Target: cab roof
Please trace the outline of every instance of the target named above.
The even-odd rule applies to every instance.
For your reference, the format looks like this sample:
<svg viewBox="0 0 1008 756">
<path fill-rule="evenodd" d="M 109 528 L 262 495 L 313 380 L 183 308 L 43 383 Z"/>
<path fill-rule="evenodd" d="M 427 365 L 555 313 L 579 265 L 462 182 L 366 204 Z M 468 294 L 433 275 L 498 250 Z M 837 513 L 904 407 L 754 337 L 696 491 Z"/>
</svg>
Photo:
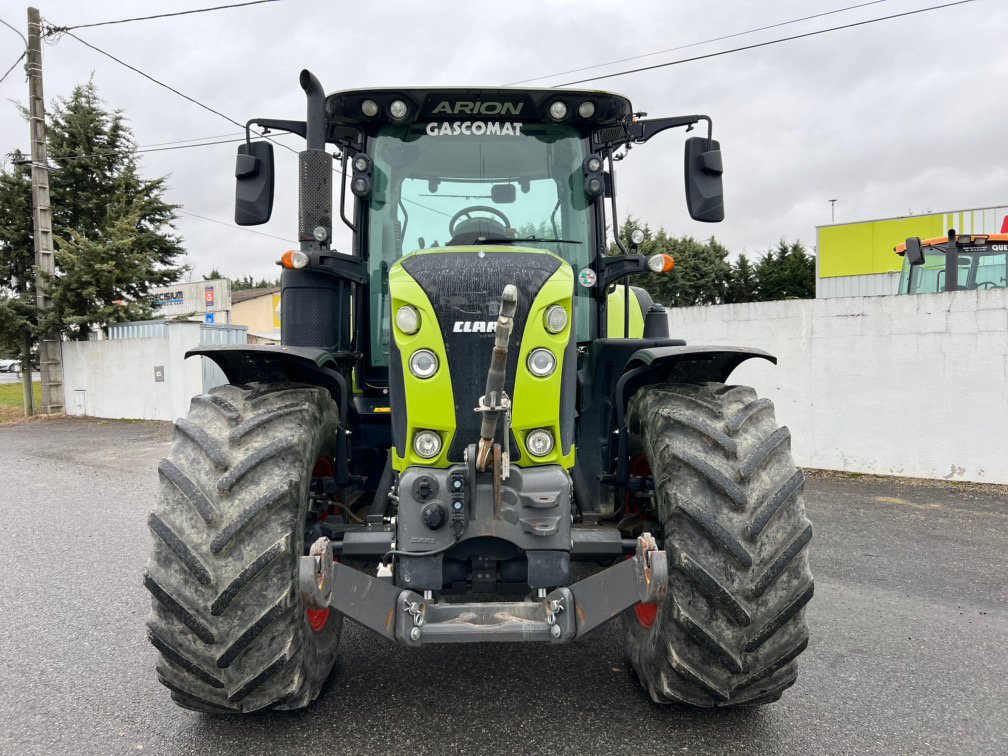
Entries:
<svg viewBox="0 0 1008 756">
<path fill-rule="evenodd" d="M 630 100 L 621 95 L 594 90 L 504 88 L 392 88 L 347 90 L 333 93 L 326 97 L 326 111 L 331 123 L 366 129 L 385 124 L 408 124 L 418 121 L 463 120 L 498 120 L 570 124 L 587 133 L 602 127 L 619 125 L 629 121 L 633 114 Z M 405 113 L 397 117 L 392 115 L 392 104 L 397 101 L 406 105 Z"/>
<path fill-rule="evenodd" d="M 982 246 L 991 243 L 995 243 L 1008 242 L 1008 234 L 1002 234 L 986 234 L 968 235 L 964 234 L 957 237 L 957 244 L 960 246 Z M 936 247 L 940 245 L 948 243 L 948 236 L 944 236 L 923 240 L 921 243 L 923 247 Z M 894 253 L 901 255 L 905 254 L 906 247 L 906 243 L 904 242 L 894 246 Z M 944 252 L 944 249 L 939 249 L 935 251 Z"/>
</svg>

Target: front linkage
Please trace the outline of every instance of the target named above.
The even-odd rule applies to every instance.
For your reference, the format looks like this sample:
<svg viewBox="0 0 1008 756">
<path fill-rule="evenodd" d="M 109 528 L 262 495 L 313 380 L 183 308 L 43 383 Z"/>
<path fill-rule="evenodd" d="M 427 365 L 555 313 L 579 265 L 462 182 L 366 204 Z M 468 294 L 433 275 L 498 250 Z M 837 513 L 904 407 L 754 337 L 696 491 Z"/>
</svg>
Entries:
<svg viewBox="0 0 1008 756">
<path fill-rule="evenodd" d="M 434 601 L 429 591 L 422 594 L 393 586 L 387 578 L 373 577 L 334 560 L 331 540 L 322 537 L 314 543 L 308 556 L 300 558 L 299 587 L 303 604 L 312 610 L 331 608 L 384 636 L 406 646 L 456 642 L 535 642 L 564 643 L 584 635 L 635 604 L 657 602 L 665 595 L 668 585 L 667 554 L 659 549 L 650 533 L 645 533 L 637 539 L 636 552 L 633 556 L 567 587 L 558 588 L 533 600 L 514 602 L 454 602 Z"/>
</svg>

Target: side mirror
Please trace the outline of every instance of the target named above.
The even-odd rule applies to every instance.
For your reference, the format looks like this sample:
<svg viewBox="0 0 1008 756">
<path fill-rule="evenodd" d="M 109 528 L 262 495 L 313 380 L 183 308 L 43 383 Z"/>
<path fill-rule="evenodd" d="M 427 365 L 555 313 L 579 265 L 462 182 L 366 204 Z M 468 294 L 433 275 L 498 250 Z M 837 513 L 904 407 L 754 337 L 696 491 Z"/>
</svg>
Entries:
<svg viewBox="0 0 1008 756">
<path fill-rule="evenodd" d="M 911 267 L 923 264 L 924 260 L 924 254 L 921 239 L 917 237 L 906 238 L 905 255 L 905 259 Z"/>
<path fill-rule="evenodd" d="M 703 222 L 721 222 L 724 218 L 722 174 L 723 168 L 719 142 L 702 137 L 692 137 L 686 140 L 685 149 L 685 177 L 687 208 L 692 219 Z"/>
<path fill-rule="evenodd" d="M 271 218 L 274 190 L 274 166 L 273 145 L 266 141 L 257 141 L 250 144 L 242 144 L 238 146 L 235 171 L 236 183 L 235 208 L 235 223 L 242 226 L 265 224 Z"/>
</svg>

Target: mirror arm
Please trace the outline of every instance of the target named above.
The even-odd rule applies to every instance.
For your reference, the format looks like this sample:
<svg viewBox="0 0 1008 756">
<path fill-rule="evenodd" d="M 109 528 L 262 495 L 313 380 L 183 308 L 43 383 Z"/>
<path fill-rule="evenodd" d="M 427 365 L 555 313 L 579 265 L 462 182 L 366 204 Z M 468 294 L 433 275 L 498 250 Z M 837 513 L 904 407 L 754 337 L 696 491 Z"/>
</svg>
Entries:
<svg viewBox="0 0 1008 756">
<path fill-rule="evenodd" d="M 629 281 L 630 276 L 648 271 L 647 258 L 643 255 L 628 255 L 606 257 L 602 261 L 601 271 L 598 284 L 604 292 L 610 285 L 622 279 Z"/>
<path fill-rule="evenodd" d="M 307 125 L 305 121 L 280 120 L 272 119 L 255 118 L 247 121 L 245 128 L 246 144 L 250 146 L 251 140 L 251 125 L 254 124 L 262 128 L 283 131 L 295 134 L 307 139 Z"/>
<path fill-rule="evenodd" d="M 688 132 L 696 124 L 702 121 L 706 121 L 708 126 L 708 141 L 712 140 L 712 121 L 710 117 L 705 115 L 689 115 L 655 119 L 633 121 L 624 124 L 624 129 L 630 141 L 636 144 L 642 144 L 659 133 L 668 129 L 686 126 Z"/>
</svg>

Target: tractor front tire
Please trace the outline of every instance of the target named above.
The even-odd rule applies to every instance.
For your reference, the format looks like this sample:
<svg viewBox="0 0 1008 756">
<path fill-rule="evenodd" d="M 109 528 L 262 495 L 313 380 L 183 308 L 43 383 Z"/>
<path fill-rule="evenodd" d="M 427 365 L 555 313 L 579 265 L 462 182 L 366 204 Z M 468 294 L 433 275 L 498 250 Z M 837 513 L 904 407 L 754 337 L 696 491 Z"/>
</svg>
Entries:
<svg viewBox="0 0 1008 756">
<path fill-rule="evenodd" d="M 709 383 L 656 385 L 640 389 L 631 402 L 628 419 L 633 447 L 645 458 L 654 481 L 655 505 L 669 565 L 669 591 L 658 605 L 639 605 L 624 613 L 629 657 L 642 684 L 656 703 L 703 707 L 764 704 L 775 701 L 797 678 L 796 659 L 809 643 L 804 607 L 813 595 L 813 582 L 808 563 L 808 547 L 812 534 L 802 498 L 803 474 L 792 462 L 787 427 L 777 427 L 771 402 L 747 387 Z"/>
<path fill-rule="evenodd" d="M 153 542 L 143 582 L 153 596 L 147 636 L 159 653 L 157 675 L 178 705 L 198 711 L 220 713 L 303 708 L 317 697 L 333 666 L 343 620 L 336 611 L 307 614 L 298 594 L 298 562 L 304 551 L 309 487 L 315 463 L 335 447 L 339 410 L 325 389 L 297 384 L 223 385 L 193 399 L 188 417 L 177 421 L 171 454 L 159 464 L 160 498 L 148 520 Z"/>
</svg>

